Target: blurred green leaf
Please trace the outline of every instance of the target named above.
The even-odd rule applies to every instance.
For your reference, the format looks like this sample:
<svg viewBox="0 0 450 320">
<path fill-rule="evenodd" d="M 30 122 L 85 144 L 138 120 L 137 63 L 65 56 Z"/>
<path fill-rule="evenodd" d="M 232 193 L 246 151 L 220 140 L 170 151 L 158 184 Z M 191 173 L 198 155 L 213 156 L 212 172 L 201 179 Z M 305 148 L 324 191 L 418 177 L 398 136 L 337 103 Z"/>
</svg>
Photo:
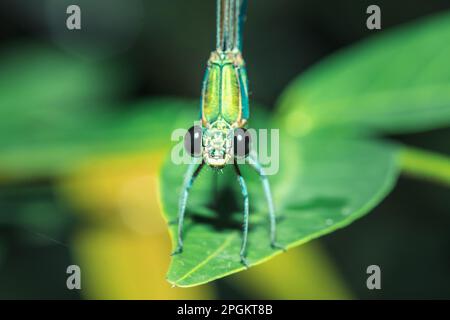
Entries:
<svg viewBox="0 0 450 320">
<path fill-rule="evenodd" d="M 450 70 L 447 66 L 450 55 L 450 44 L 444 40 L 450 38 L 450 14 L 446 13 L 423 20 L 390 32 L 375 36 L 355 46 L 338 53 L 308 71 L 293 82 L 281 96 L 279 114 L 283 124 L 293 135 L 300 136 L 316 129 L 336 127 L 340 130 L 377 131 L 392 133 L 412 132 L 446 126 L 450 125 Z"/>
<path fill-rule="evenodd" d="M 89 63 L 69 56 L 51 48 L 30 44 L 26 45 L 17 45 L 0 55 L 0 104 L 0 129 L 2 134 L 0 140 L 1 144 L 9 143 L 14 144 L 16 139 L 31 135 L 40 137 L 53 134 L 55 130 L 63 131 L 75 127 L 79 129 L 87 120 L 101 110 L 101 106 L 126 88 L 125 74 L 112 65 L 105 65 Z"/>
<path fill-rule="evenodd" d="M 64 233 L 73 221 L 73 217 L 69 214 L 69 210 L 63 203 L 59 201 L 54 192 L 51 184 L 41 182 L 33 185 L 27 184 L 9 184 L 0 186 L 0 228 L 15 230 L 21 239 L 30 239 L 34 243 L 41 242 L 46 243 L 51 242 L 56 243 L 60 243 Z"/>
<path fill-rule="evenodd" d="M 93 115 L 84 121 L 73 114 L 73 121 L 78 123 L 74 127 L 61 130 L 54 128 L 45 135 L 35 134 L 24 134 L 19 137 L 15 135 L 13 142 L 0 144 L 0 170 L 7 172 L 9 176 L 14 176 L 53 175 L 66 173 L 75 165 L 93 156 L 99 156 L 111 153 L 119 153 L 163 147 L 167 148 L 170 144 L 170 135 L 173 129 L 179 126 L 184 127 L 190 123 L 179 123 L 180 116 L 184 115 L 197 105 L 197 101 L 165 98 L 160 98 L 136 103 L 130 107 L 130 111 L 121 112 L 117 111 L 105 114 Z M 181 117 L 184 122 L 186 117 Z"/>
<path fill-rule="evenodd" d="M 67 165 L 77 153 L 73 151 L 75 142 L 85 141 L 83 148 L 87 145 L 85 137 L 88 131 L 94 131 L 99 120 L 107 117 L 109 110 L 103 106 L 110 105 L 115 98 L 126 90 L 129 83 L 126 74 L 113 65 L 109 65 L 89 63 L 65 54 L 49 47 L 33 44 L 16 44 L 10 49 L 1 53 L 0 60 L 0 129 L 0 172 L 9 176 L 34 174 L 37 170 L 47 174 Z M 58 150 L 54 150 L 55 145 L 59 146 Z"/>
<path fill-rule="evenodd" d="M 345 226 L 365 214 L 383 199 L 393 186 L 397 176 L 397 158 L 393 148 L 386 145 L 368 141 L 332 139 L 311 136 L 297 141 L 282 133 L 280 144 L 281 148 L 280 171 L 275 175 L 270 177 L 278 219 L 278 241 L 289 248 L 296 246 Z M 184 250 L 182 254 L 173 257 L 168 274 L 168 281 L 178 286 L 195 286 L 243 270 L 239 255 L 241 240 L 241 229 L 243 216 L 242 200 L 235 174 L 228 165 L 219 176 L 219 192 L 216 197 L 213 191 L 213 169 L 205 168 L 196 181 L 190 193 L 184 228 Z M 260 263 L 281 252 L 270 248 L 268 215 L 267 206 L 260 181 L 256 174 L 246 166 L 241 166 L 249 190 L 250 216 L 248 260 L 251 265 Z M 186 165 L 175 165 L 169 157 L 166 162 L 161 175 L 161 192 L 163 208 L 167 221 L 176 221 L 178 209 L 178 200 Z M 176 243 L 176 225 L 171 227 L 171 235 L 174 247 Z"/>
</svg>

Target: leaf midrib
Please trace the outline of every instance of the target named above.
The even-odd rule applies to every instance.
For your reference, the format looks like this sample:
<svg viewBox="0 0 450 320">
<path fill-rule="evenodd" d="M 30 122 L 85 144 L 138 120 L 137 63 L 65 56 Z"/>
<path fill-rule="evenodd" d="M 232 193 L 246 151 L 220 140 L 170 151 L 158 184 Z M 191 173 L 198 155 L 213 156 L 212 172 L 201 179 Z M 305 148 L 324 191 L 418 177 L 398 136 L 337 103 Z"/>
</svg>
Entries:
<svg viewBox="0 0 450 320">
<path fill-rule="evenodd" d="M 175 283 L 173 284 L 177 284 L 181 281 L 187 278 L 205 265 L 212 259 L 218 255 L 221 252 L 229 245 L 236 234 L 234 233 L 230 235 L 229 235 L 220 246 L 202 261 L 179 278 L 173 282 Z"/>
</svg>

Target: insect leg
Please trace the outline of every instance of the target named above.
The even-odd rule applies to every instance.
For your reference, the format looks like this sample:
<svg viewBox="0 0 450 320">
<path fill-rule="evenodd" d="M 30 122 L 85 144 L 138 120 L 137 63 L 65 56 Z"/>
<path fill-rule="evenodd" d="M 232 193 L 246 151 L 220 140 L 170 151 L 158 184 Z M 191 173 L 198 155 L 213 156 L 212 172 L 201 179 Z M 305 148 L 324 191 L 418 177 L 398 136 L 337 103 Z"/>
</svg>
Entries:
<svg viewBox="0 0 450 320">
<path fill-rule="evenodd" d="M 283 246 L 278 244 L 276 241 L 276 219 L 274 207 L 268 178 L 265 173 L 263 168 L 256 158 L 249 156 L 249 163 L 252 167 L 258 174 L 260 177 L 263 187 L 269 210 L 270 226 L 270 231 L 271 247 L 275 249 L 280 249 L 284 251 L 287 250 Z"/>
<path fill-rule="evenodd" d="M 204 165 L 204 161 L 196 167 L 195 163 L 190 164 L 188 170 L 186 174 L 184 184 L 183 182 L 182 192 L 180 197 L 178 217 L 178 242 L 177 247 L 171 255 L 175 255 L 181 253 L 183 250 L 182 231 L 185 212 L 190 189 L 192 186 L 196 178 L 200 172 Z"/>
<path fill-rule="evenodd" d="M 247 243 L 248 231 L 249 210 L 248 193 L 245 181 L 241 174 L 240 170 L 236 162 L 234 164 L 235 169 L 241 189 L 241 192 L 243 196 L 244 200 L 244 215 L 243 232 L 243 236 L 241 249 L 240 254 L 241 263 L 247 268 L 249 266 L 245 256 Z"/>
</svg>

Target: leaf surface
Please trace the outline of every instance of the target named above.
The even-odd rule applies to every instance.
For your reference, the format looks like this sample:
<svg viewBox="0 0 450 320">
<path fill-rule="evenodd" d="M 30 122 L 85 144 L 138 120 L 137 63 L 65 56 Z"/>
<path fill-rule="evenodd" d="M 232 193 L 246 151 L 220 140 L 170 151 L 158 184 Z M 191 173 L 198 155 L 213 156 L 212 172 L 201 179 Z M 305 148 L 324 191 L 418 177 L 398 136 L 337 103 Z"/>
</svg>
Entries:
<svg viewBox="0 0 450 320">
<path fill-rule="evenodd" d="M 450 42 L 443 40 L 450 37 L 450 13 L 445 13 L 375 36 L 331 56 L 301 75 L 291 83 L 282 95 L 280 101 L 279 116 L 282 120 L 282 124 L 295 136 L 302 136 L 312 131 L 324 128 L 336 128 L 338 134 L 348 130 L 362 132 L 405 133 L 450 126 L 450 70 L 447 66 L 450 55 Z"/>
</svg>

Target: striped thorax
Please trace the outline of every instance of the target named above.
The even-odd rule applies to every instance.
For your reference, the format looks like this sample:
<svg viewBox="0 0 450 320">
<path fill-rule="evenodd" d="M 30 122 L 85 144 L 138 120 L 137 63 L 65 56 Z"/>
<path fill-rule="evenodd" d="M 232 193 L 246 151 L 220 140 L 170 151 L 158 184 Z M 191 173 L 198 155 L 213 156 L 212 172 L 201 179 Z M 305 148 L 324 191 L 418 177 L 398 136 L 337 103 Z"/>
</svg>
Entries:
<svg viewBox="0 0 450 320">
<path fill-rule="evenodd" d="M 233 153 L 232 146 L 235 129 L 244 127 L 249 116 L 247 77 L 245 68 L 245 64 L 241 54 L 237 49 L 231 52 L 221 52 L 215 51 L 211 53 L 204 79 L 203 86 L 201 104 L 201 113 L 203 129 L 203 158 L 208 165 L 215 167 L 221 167 L 230 162 L 233 158 Z"/>
</svg>

